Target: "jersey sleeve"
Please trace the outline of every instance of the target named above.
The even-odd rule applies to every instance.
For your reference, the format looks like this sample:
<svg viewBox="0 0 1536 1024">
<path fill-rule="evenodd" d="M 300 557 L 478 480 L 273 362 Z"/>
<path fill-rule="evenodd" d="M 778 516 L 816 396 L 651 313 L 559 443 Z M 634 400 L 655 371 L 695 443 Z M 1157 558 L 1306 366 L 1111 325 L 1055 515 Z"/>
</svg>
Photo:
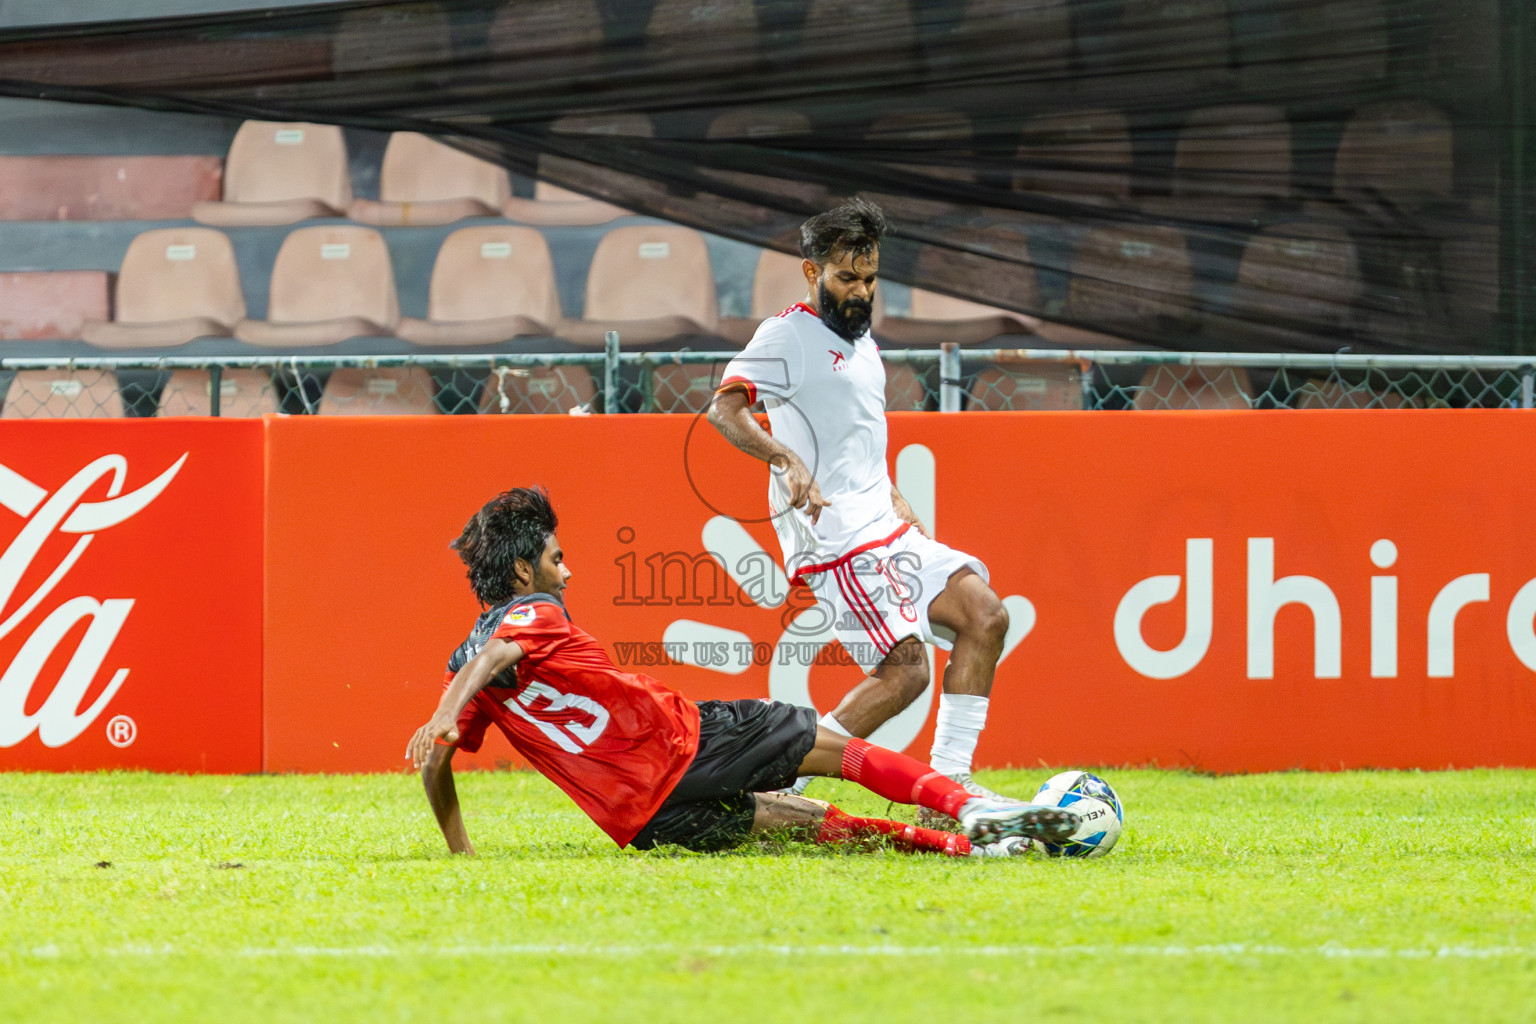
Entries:
<svg viewBox="0 0 1536 1024">
<path fill-rule="evenodd" d="M 792 326 L 783 317 L 775 317 L 764 321 L 757 330 L 749 344 L 727 363 L 719 390 L 738 388 L 746 390 L 750 402 L 791 399 L 798 389 L 802 378 L 803 356 L 798 338 Z"/>
<path fill-rule="evenodd" d="M 571 626 L 562 609 L 557 604 L 541 602 L 516 606 L 508 610 L 490 638 L 514 641 L 521 647 L 526 658 L 539 659 L 544 657 L 557 646 L 571 636 Z"/>
</svg>

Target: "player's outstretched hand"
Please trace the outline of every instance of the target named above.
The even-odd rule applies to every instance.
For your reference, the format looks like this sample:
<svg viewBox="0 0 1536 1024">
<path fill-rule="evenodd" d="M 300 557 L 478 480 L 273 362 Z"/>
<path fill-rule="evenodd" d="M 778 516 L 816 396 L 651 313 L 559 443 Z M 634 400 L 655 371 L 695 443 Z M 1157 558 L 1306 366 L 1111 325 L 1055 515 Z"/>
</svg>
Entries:
<svg viewBox="0 0 1536 1024">
<path fill-rule="evenodd" d="M 809 515 L 813 524 L 817 523 L 821 510 L 831 504 L 823 499 L 818 484 L 809 470 L 798 456 L 791 454 L 787 463 L 782 470 L 789 493 L 791 507 L 802 508 Z"/>
<path fill-rule="evenodd" d="M 446 720 L 435 717 L 417 730 L 409 742 L 406 753 L 406 758 L 411 761 L 416 770 L 420 770 L 426 763 L 436 741 L 442 739 L 449 743 L 456 743 L 459 738 L 459 733 L 456 721 L 450 719 Z"/>
</svg>

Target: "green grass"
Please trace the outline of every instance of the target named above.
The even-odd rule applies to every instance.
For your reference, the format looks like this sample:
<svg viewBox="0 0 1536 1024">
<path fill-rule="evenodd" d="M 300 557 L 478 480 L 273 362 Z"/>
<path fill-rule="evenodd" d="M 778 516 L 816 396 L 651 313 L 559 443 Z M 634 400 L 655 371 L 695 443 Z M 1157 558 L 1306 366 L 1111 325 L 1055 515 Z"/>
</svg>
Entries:
<svg viewBox="0 0 1536 1024">
<path fill-rule="evenodd" d="M 1127 804 L 1128 828 L 1119 848 L 1104 860 L 968 862 L 887 853 L 835 854 L 803 846 L 711 856 L 621 853 L 544 780 L 524 772 L 460 775 L 460 789 L 478 858 L 448 858 L 414 777 L 210 777 L 0 774 L 0 1020 L 461 1021 L 1005 1021 L 1009 1022 L 1530 1021 L 1536 1001 L 1536 772 L 1285 774 L 1211 778 L 1176 772 L 1107 771 Z M 885 804 L 846 784 L 821 783 L 814 792 L 853 812 L 885 813 Z M 1025 793 L 1045 771 L 983 773 L 990 786 Z"/>
</svg>

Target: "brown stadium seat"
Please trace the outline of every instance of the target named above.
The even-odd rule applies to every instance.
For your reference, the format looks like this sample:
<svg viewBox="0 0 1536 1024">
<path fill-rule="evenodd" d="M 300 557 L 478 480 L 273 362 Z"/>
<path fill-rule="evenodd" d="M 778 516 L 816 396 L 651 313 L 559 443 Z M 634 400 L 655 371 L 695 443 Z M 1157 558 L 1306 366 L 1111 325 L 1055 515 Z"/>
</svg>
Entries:
<svg viewBox="0 0 1536 1024">
<path fill-rule="evenodd" d="M 965 345 L 983 343 L 1002 335 L 1033 334 L 1038 323 L 1036 319 L 1022 314 L 914 287 L 911 294 L 910 316 L 904 318 L 886 317 L 879 331 L 880 341 L 905 346 L 930 347 L 948 342 Z M 1021 279 L 1033 280 L 1031 276 L 1021 274 Z"/>
<path fill-rule="evenodd" d="M 1247 370 L 1241 367 L 1160 365 L 1149 367 L 1142 378 L 1132 407 L 1139 410 L 1249 409 L 1253 404 L 1253 390 Z"/>
<path fill-rule="evenodd" d="M 125 254 L 116 285 L 116 316 L 114 320 L 94 319 L 85 324 L 81 337 L 95 345 L 117 348 L 179 345 L 200 337 L 228 337 L 247 313 L 239 272 L 229 237 L 211 228 L 186 227 L 150 230 L 135 237 Z"/>
<path fill-rule="evenodd" d="M 1266 203 L 1291 196 L 1292 154 L 1292 131 L 1282 108 L 1256 105 L 1234 105 L 1191 111 L 1179 133 L 1175 149 L 1172 199 L 1149 199 L 1143 203 L 1148 212 L 1180 219 L 1251 222 L 1261 214 Z"/>
<path fill-rule="evenodd" d="M 259 369 L 231 369 L 222 370 L 220 385 L 220 417 L 245 418 L 279 413 L 280 409 L 276 390 L 268 373 Z M 209 371 L 185 369 L 173 372 L 161 393 L 157 415 L 161 417 L 183 416 L 204 417 L 211 415 L 211 379 Z"/>
<path fill-rule="evenodd" d="M 438 412 L 434 399 L 436 387 L 429 372 L 422 367 L 368 368 L 339 368 L 331 372 L 317 409 L 319 415 L 434 415 Z"/>
<path fill-rule="evenodd" d="M 699 364 L 661 364 L 652 370 L 652 409 L 642 411 L 699 413 L 707 410 L 721 378 L 725 363 L 703 363 Z"/>
<path fill-rule="evenodd" d="M 544 236 L 533 228 L 509 225 L 487 225 L 459 229 L 444 239 L 434 266 L 429 292 L 427 319 L 402 318 L 396 333 L 403 339 L 419 345 L 446 346 L 491 344 L 519 336 L 550 336 L 556 333 L 561 310 L 550 252 Z"/>
<path fill-rule="evenodd" d="M 1184 79 L 1193 88 L 1219 81 L 1226 76 L 1231 57 L 1231 31 L 1226 0 L 1127 0 L 1120 20 L 1121 34 L 1117 37 L 1141 54 L 1178 54 L 1175 69 L 1189 72 Z"/>
<path fill-rule="evenodd" d="M 658 0 L 646 27 L 647 35 L 664 38 L 678 35 L 701 36 L 723 33 L 756 33 L 757 24 L 752 0 Z"/>
<path fill-rule="evenodd" d="M 580 406 L 587 406 L 595 399 L 596 389 L 590 372 L 583 366 L 562 366 L 523 368 L 500 367 L 487 378 L 479 407 L 482 413 L 539 414 L 568 414 Z"/>
<path fill-rule="evenodd" d="M 540 178 L 532 200 L 512 196 L 503 205 L 503 213 L 510 219 L 529 224 L 550 225 L 588 225 L 605 223 L 630 212 L 619 207 L 551 184 L 543 180 L 546 171 L 573 173 L 579 176 L 605 176 L 613 172 L 561 157 L 541 153 L 539 158 Z M 616 136 L 623 137 L 650 138 L 655 133 L 650 119 L 644 114 L 619 113 L 602 115 L 569 115 L 554 122 L 549 129 L 555 134 Z"/>
<path fill-rule="evenodd" d="M 806 18 L 805 33 L 809 38 L 850 40 L 885 52 L 915 45 L 915 29 L 907 0 L 813 0 Z"/>
<path fill-rule="evenodd" d="M 236 337 L 252 345 L 282 347 L 328 345 L 356 336 L 392 336 L 400 316 L 390 258 L 383 237 L 372 229 L 347 226 L 320 226 L 295 230 L 286 237 L 273 265 L 267 321 L 242 320 L 235 330 Z"/>
<path fill-rule="evenodd" d="M 355 221 L 382 226 L 410 226 L 447 224 L 467 217 L 497 217 L 511 193 L 508 171 L 420 133 L 397 132 L 391 136 L 381 164 L 380 201 L 355 199 L 347 214 Z"/>
<path fill-rule="evenodd" d="M 1066 0 L 1036 0 L 1022 4 L 1018 0 L 970 0 L 965 6 L 961 21 L 961 32 L 969 38 L 980 32 L 988 33 L 993 45 L 1007 48 L 1008 52 L 1015 54 L 1020 66 L 1028 69 L 1032 75 L 1048 76 L 1066 72 L 1073 50 L 1073 41 L 1069 9 Z"/>
<path fill-rule="evenodd" d="M 1291 405 L 1298 409 L 1341 409 L 1402 408 L 1415 404 L 1406 400 L 1400 392 L 1388 390 L 1377 391 L 1366 385 L 1348 385 L 1336 380 L 1308 380 L 1292 398 Z"/>
<path fill-rule="evenodd" d="M 1331 0 L 1315 3 L 1298 3 L 1293 0 L 1246 0 L 1233 11 L 1253 19 L 1247 32 L 1240 25 L 1234 35 L 1234 56 L 1239 66 L 1238 83 L 1243 92 L 1259 94 L 1285 90 L 1299 95 L 1378 82 L 1387 77 L 1389 47 L 1385 0 Z"/>
<path fill-rule="evenodd" d="M 1288 322 L 1341 328 L 1363 288 L 1355 244 L 1346 229 L 1330 224 L 1290 223 L 1270 228 L 1251 236 L 1238 267 L 1237 281 L 1229 293 L 1229 306 L 1237 317 L 1264 326 Z"/>
<path fill-rule="evenodd" d="M 923 375 L 910 364 L 885 362 L 886 379 L 886 411 L 923 411 L 930 408 L 929 393 L 923 379 Z"/>
<path fill-rule="evenodd" d="M 805 301 L 809 290 L 802 271 L 802 258 L 772 250 L 762 250 L 755 270 L 750 315 L 745 318 L 721 318 L 719 326 L 720 335 L 740 345 L 746 345 L 763 319 L 777 315 L 796 303 Z M 873 322 L 877 335 L 885 321 L 883 295 L 877 286 L 873 315 Z"/>
<path fill-rule="evenodd" d="M 558 5 L 533 2 L 513 2 L 504 4 L 494 17 L 488 31 L 487 42 L 494 56 L 526 57 L 532 53 L 548 52 L 558 54 L 564 60 L 564 52 L 578 52 L 602 45 L 603 28 L 597 0 L 563 0 Z"/>
<path fill-rule="evenodd" d="M 8 387 L 0 417 L 11 419 L 46 418 L 115 418 L 124 416 L 124 408 L 116 374 L 110 371 L 69 369 L 19 370 Z"/>
<path fill-rule="evenodd" d="M 965 409 L 969 411 L 1000 410 L 1080 410 L 1084 408 L 1083 386 L 1087 375 L 1087 364 L 1016 360 L 988 367 L 979 372 L 965 399 Z"/>
<path fill-rule="evenodd" d="M 1334 194 L 1341 198 L 1370 201 L 1377 196 L 1399 207 L 1411 208 L 1451 194 L 1454 180 L 1452 127 L 1446 115 L 1435 107 L 1417 101 L 1394 101 L 1361 107 L 1346 125 L 1335 155 Z"/>
<path fill-rule="evenodd" d="M 685 227 L 662 225 L 619 227 L 609 232 L 600 242 L 589 266 L 583 319 L 568 325 L 562 333 L 577 343 L 601 344 L 607 330 L 618 330 L 625 347 L 660 343 L 679 336 L 716 335 L 718 324 L 718 306 L 708 248 L 703 234 Z"/>
<path fill-rule="evenodd" d="M 352 200 L 346 148 L 341 128 L 334 125 L 248 121 L 239 128 L 226 158 L 223 201 L 203 201 L 193 204 L 192 218 L 200 222 L 216 226 L 265 226 L 284 225 L 311 218 L 342 216 Z"/>
<path fill-rule="evenodd" d="M 395 4 L 384 10 L 352 11 L 342 15 L 333 39 L 333 69 L 339 73 L 413 67 L 450 62 L 453 58 L 451 26 L 447 12 L 437 3 Z"/>
<path fill-rule="evenodd" d="M 187 218 L 194 202 L 218 198 L 224 161 L 214 156 L 148 156 L 17 155 L 0 157 L 0 220 L 151 220 Z"/>
<path fill-rule="evenodd" d="M 1023 167 L 1013 180 L 1016 190 L 1062 197 L 1085 202 L 1122 200 L 1130 194 L 1133 148 L 1125 115 L 1108 110 L 1089 110 L 1065 114 L 1034 117 L 1025 123 L 1018 158 Z"/>
<path fill-rule="evenodd" d="M 93 319 L 105 318 L 108 310 L 108 274 L 102 271 L 25 271 L 0 274 L 0 340 L 73 339 L 80 337 L 83 325 Z"/>
<path fill-rule="evenodd" d="M 812 126 L 806 115 L 796 110 L 782 107 L 750 107 L 725 112 L 715 117 L 706 130 L 706 139 L 772 148 L 778 139 L 790 139 L 808 134 Z M 835 202 L 826 186 L 814 182 L 789 180 L 745 171 L 701 168 L 701 173 L 722 183 L 765 192 L 814 208 L 830 207 Z"/>
<path fill-rule="evenodd" d="M 928 163 L 905 163 L 897 158 L 886 161 L 893 169 L 942 181 L 975 182 L 975 173 L 967 167 L 973 133 L 970 120 L 958 112 L 939 110 L 923 110 L 888 115 L 877 120 L 864 137 L 866 143 L 893 156 L 909 150 L 919 155 L 925 150 L 941 153 L 941 159 Z M 867 195 L 894 218 L 924 221 L 955 215 L 962 209 L 954 204 L 941 200 L 870 191 Z"/>
<path fill-rule="evenodd" d="M 1159 225 L 1096 229 L 1089 233 L 1072 260 L 1067 307 L 1073 319 L 1103 325 L 1110 331 L 1126 331 L 1133 336 L 1139 331 L 1181 329 L 1192 323 L 1194 309 L 1193 278 L 1185 237 L 1176 229 Z"/>
</svg>

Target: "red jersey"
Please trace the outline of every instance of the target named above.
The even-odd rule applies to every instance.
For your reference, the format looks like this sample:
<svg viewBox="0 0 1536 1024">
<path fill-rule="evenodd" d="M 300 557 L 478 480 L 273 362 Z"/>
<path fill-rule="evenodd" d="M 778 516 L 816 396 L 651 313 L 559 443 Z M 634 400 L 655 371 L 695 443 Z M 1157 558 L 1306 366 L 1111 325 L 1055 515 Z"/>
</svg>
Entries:
<svg viewBox="0 0 1536 1024">
<path fill-rule="evenodd" d="M 496 679 L 472 699 L 459 717 L 459 747 L 472 753 L 480 748 L 487 727 L 493 722 L 534 768 L 557 785 L 621 847 L 627 845 L 660 807 L 691 764 L 698 746 L 700 716 L 696 705 L 649 675 L 621 672 L 596 640 L 572 624 L 558 599 L 540 593 L 483 613 L 470 637 L 449 662 L 447 681 L 492 638 L 515 641 L 525 654 L 512 671 Z"/>
</svg>

